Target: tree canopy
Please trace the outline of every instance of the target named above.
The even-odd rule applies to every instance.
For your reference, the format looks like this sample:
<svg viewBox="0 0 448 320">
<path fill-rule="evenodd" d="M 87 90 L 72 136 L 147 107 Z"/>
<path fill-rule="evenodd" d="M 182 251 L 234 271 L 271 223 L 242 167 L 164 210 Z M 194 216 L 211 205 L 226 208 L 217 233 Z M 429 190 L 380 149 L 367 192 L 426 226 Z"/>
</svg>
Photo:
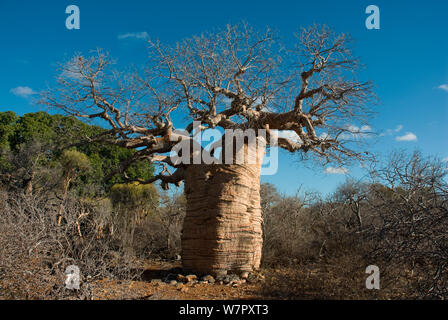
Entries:
<svg viewBox="0 0 448 320">
<path fill-rule="evenodd" d="M 108 172 L 114 168 L 118 167 L 121 162 L 130 157 L 135 151 L 116 146 L 93 143 L 83 144 L 85 138 L 107 131 L 99 126 L 87 124 L 71 116 L 51 115 L 45 112 L 30 113 L 20 116 L 11 111 L 0 112 L 0 169 L 2 174 L 12 174 L 17 170 L 25 166 L 22 162 L 27 157 L 31 159 L 38 165 L 50 167 L 61 166 L 65 169 L 69 168 L 67 161 L 75 159 L 68 154 L 75 154 L 77 159 L 83 163 L 82 168 L 90 167 L 90 170 L 81 169 L 79 174 L 82 184 L 97 184 L 109 189 L 113 184 L 122 182 L 121 178 L 117 176 L 109 180 L 105 180 Z M 135 163 L 128 168 L 127 174 L 132 177 L 144 177 L 148 179 L 153 175 L 154 169 L 150 162 L 141 161 Z"/>
<path fill-rule="evenodd" d="M 172 115 L 175 111 L 189 116 L 187 131 L 191 133 L 194 121 L 201 121 L 201 130 L 218 127 L 225 129 L 265 129 L 268 133 L 267 144 L 274 144 L 305 157 L 314 156 L 326 163 L 332 161 L 341 162 L 366 156 L 365 152 L 357 150 L 354 145 L 366 131 L 358 128 L 368 129 L 367 121 L 371 110 L 370 106 L 375 100 L 371 82 L 358 80 L 355 73 L 361 65 L 352 52 L 352 41 L 349 35 L 336 33 L 327 27 L 314 25 L 299 32 L 294 45 L 286 48 L 275 33 L 268 29 L 261 33 L 245 24 L 238 24 L 210 33 L 206 33 L 183 40 L 172 46 L 167 46 L 157 41 L 150 41 L 149 63 L 143 68 L 132 72 L 122 72 L 114 66 L 115 62 L 108 54 L 100 50 L 91 56 L 76 55 L 60 67 L 57 86 L 43 93 L 41 103 L 56 108 L 81 119 L 101 119 L 107 123 L 109 130 L 92 137 L 90 141 L 103 141 L 117 146 L 138 149 L 115 173 L 124 173 L 133 162 L 144 159 L 164 167 L 168 164 L 177 168 L 173 174 L 166 170 L 149 179 L 135 179 L 142 183 L 151 183 L 159 179 L 166 188 L 169 183 L 180 183 L 184 178 L 185 166 L 173 164 L 167 155 L 179 141 L 172 135 L 176 128 Z M 275 135 L 274 130 L 289 131 L 294 138 Z M 135 180 L 127 176 L 128 181 Z"/>
</svg>

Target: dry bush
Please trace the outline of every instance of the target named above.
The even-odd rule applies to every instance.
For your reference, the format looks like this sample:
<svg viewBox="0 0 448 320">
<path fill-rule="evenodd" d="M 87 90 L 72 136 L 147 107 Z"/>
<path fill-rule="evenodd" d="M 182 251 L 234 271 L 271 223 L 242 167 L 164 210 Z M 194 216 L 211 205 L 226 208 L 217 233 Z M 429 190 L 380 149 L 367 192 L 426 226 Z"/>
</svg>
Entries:
<svg viewBox="0 0 448 320">
<path fill-rule="evenodd" d="M 304 198 L 275 196 L 275 192 L 267 188 L 269 192 L 261 195 L 267 200 L 263 206 L 264 220 L 265 242 L 263 262 L 265 266 L 290 266 L 297 270 L 297 277 L 303 282 L 301 270 L 307 270 L 313 264 L 319 269 L 323 268 L 332 273 L 334 278 L 344 282 L 364 286 L 364 281 L 353 282 L 353 274 L 363 273 L 367 266 L 373 264 L 381 268 L 382 297 L 447 299 L 448 295 L 448 204 L 447 164 L 435 158 L 425 158 L 418 151 L 410 155 L 400 152 L 391 155 L 383 165 L 372 169 L 370 181 L 364 182 L 349 180 L 339 187 L 334 194 L 326 199 L 317 199 L 308 204 Z M 292 280 L 280 295 L 295 296 L 299 295 Z M 328 286 L 328 282 L 315 283 L 328 293 L 340 290 L 338 286 Z M 356 293 L 361 298 L 365 297 L 364 291 L 355 291 L 346 289 L 347 297 Z"/>
<path fill-rule="evenodd" d="M 140 279 L 143 271 L 142 260 L 149 258 L 176 258 L 180 253 L 180 238 L 183 219 L 185 212 L 185 199 L 182 195 L 162 196 L 162 205 L 137 221 L 129 225 L 123 217 L 123 210 L 117 211 L 108 199 L 82 200 L 71 194 L 63 201 L 47 192 L 32 195 L 21 192 L 12 192 L 2 191 L 0 201 L 0 299 L 87 299 L 92 297 L 92 290 L 96 280 L 109 279 L 131 280 Z M 79 291 L 65 290 L 65 276 L 64 272 L 69 265 L 79 266 L 81 273 L 81 287 Z M 63 211 L 61 224 L 57 218 L 62 204 Z"/>
<path fill-rule="evenodd" d="M 152 214 L 147 216 L 136 228 L 134 235 L 133 247 L 138 257 L 153 257 L 168 259 L 178 258 L 181 252 L 181 236 L 183 221 L 185 215 L 186 201 L 183 194 L 161 194 L 161 205 Z"/>
<path fill-rule="evenodd" d="M 263 295 L 274 298 L 287 299 L 368 299 L 401 297 L 402 287 L 397 288 L 390 274 L 386 273 L 381 292 L 377 292 L 366 289 L 365 284 L 366 275 L 365 270 L 368 265 L 377 264 L 383 271 L 386 265 L 377 260 L 372 263 L 369 256 L 375 246 L 375 240 L 366 238 L 364 228 L 368 228 L 375 223 L 364 202 L 364 198 L 360 197 L 360 211 L 351 209 L 358 207 L 350 199 L 345 192 L 353 186 L 353 182 L 347 182 L 332 196 L 324 200 L 317 197 L 279 197 L 265 214 L 265 241 L 263 261 L 265 271 L 268 275 L 267 281 L 262 288 Z M 362 219 L 358 219 L 356 212 L 361 213 Z M 359 185 L 355 190 L 362 190 Z M 353 194 L 352 198 L 357 199 Z"/>
<path fill-rule="evenodd" d="M 275 203 L 264 216 L 264 231 L 263 264 L 266 265 L 278 264 L 287 265 L 298 260 L 306 260 L 318 257 L 323 243 L 320 243 L 316 238 L 312 227 L 313 223 L 312 219 L 305 208 L 303 203 L 299 198 L 293 197 L 282 198 Z"/>
<path fill-rule="evenodd" d="M 263 199 L 264 237 L 263 260 L 264 265 L 287 265 L 310 262 L 342 256 L 347 253 L 354 254 L 359 243 L 359 229 L 351 212 L 345 205 L 335 201 L 331 198 L 324 201 L 318 194 L 308 193 L 303 196 L 285 197 L 278 195 L 271 186 L 262 185 L 262 197 L 273 199 L 268 206 Z"/>
<path fill-rule="evenodd" d="M 388 268 L 409 279 L 407 285 L 409 294 L 424 298 L 433 298 L 444 299 L 448 298 L 448 184 L 446 179 L 448 171 L 446 163 L 436 158 L 424 157 L 418 151 L 410 155 L 401 152 L 396 152 L 391 155 L 385 165 L 372 170 L 372 176 L 378 184 L 372 185 L 369 201 L 372 210 L 378 214 L 381 222 L 373 228 L 367 230 L 366 235 L 377 242 L 375 248 L 370 255 L 372 259 L 387 261 Z"/>
<path fill-rule="evenodd" d="M 66 199 L 63 212 L 63 219 L 61 225 L 57 224 L 58 205 L 54 200 L 43 195 L 35 196 L 3 192 L 0 202 L 0 282 L 2 287 L 1 294 L 3 298 L 12 299 L 45 299 L 70 298 L 91 298 L 90 285 L 92 281 L 105 278 L 112 278 L 131 279 L 139 276 L 135 259 L 124 252 L 119 240 L 107 234 L 101 234 L 100 230 L 103 223 L 95 214 L 95 208 L 79 200 L 71 199 Z M 69 265 L 75 265 L 79 267 L 81 272 L 81 289 L 76 292 L 65 289 L 65 277 L 64 272 Z"/>
</svg>

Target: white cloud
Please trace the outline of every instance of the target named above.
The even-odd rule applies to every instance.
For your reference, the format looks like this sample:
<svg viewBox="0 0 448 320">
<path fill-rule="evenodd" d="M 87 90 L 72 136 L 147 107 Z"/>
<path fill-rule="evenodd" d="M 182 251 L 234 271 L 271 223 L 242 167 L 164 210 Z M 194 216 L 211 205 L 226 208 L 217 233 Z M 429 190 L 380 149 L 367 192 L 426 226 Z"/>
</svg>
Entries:
<svg viewBox="0 0 448 320">
<path fill-rule="evenodd" d="M 448 92 L 448 84 L 443 84 L 437 87 L 437 88 L 442 90 Z"/>
<path fill-rule="evenodd" d="M 125 39 L 147 39 L 149 36 L 147 32 L 135 32 L 133 33 L 127 33 L 118 35 L 118 39 L 122 40 Z"/>
<path fill-rule="evenodd" d="M 403 129 L 403 125 L 399 125 L 394 129 L 388 129 L 384 132 L 380 134 L 380 136 L 384 136 L 388 135 L 389 136 L 399 132 Z"/>
<path fill-rule="evenodd" d="M 414 133 L 410 132 L 407 132 L 405 135 L 396 137 L 395 140 L 398 141 L 417 141 L 417 137 Z"/>
<path fill-rule="evenodd" d="M 448 157 L 447 157 L 443 159 L 444 162 L 448 162 Z"/>
<path fill-rule="evenodd" d="M 343 174 L 343 175 L 348 173 L 348 169 L 340 167 L 339 168 L 333 167 L 327 167 L 329 168 L 325 168 L 324 173 L 329 174 Z"/>
<path fill-rule="evenodd" d="M 347 130 L 347 132 L 343 132 L 340 136 L 341 139 L 345 139 L 364 138 L 369 138 L 371 137 L 373 132 L 371 127 L 367 125 L 365 125 L 360 128 L 358 126 L 354 125 L 347 125 L 345 129 Z"/>
<path fill-rule="evenodd" d="M 24 98 L 27 98 L 38 93 L 31 88 L 26 86 L 19 86 L 11 89 L 10 92 L 17 96 Z"/>
<path fill-rule="evenodd" d="M 361 132 L 365 132 L 372 131 L 372 128 L 370 126 L 366 125 L 365 125 L 363 126 L 362 126 L 360 130 Z"/>
</svg>

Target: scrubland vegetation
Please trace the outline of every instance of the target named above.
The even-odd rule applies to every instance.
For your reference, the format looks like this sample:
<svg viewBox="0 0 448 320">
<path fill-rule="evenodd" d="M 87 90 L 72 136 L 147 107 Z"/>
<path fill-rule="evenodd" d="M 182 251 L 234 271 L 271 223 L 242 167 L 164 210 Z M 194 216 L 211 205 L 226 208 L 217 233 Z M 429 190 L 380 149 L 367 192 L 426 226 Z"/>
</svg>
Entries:
<svg viewBox="0 0 448 320">
<path fill-rule="evenodd" d="M 181 253 L 180 238 L 185 210 L 185 197 L 180 193 L 168 193 L 151 184 L 145 185 L 130 183 L 116 176 L 108 179 L 107 174 L 133 152 L 119 147 L 79 143 L 82 138 L 101 132 L 102 128 L 85 124 L 73 118 L 37 113 L 19 117 L 11 112 L 0 113 L 0 299 L 55 299 L 68 298 L 91 299 L 92 285 L 99 280 L 141 280 L 146 260 L 176 260 Z M 371 167 L 369 176 L 362 181 L 348 180 L 331 195 L 323 198 L 320 194 L 299 192 L 295 197 L 280 195 L 272 184 L 263 184 L 261 190 L 264 240 L 262 270 L 267 275 L 265 283 L 259 287 L 259 295 L 269 298 L 295 299 L 306 298 L 355 299 L 375 298 L 444 299 L 448 297 L 448 192 L 446 163 L 436 158 L 426 157 L 419 153 L 396 152 Z M 75 293 L 64 288 L 65 270 L 68 265 L 78 265 L 81 271 L 81 289 Z M 365 268 L 372 264 L 379 266 L 381 273 L 381 289 L 370 291 L 365 288 Z M 127 169 L 126 175 L 148 179 L 155 170 L 141 161 Z"/>
</svg>

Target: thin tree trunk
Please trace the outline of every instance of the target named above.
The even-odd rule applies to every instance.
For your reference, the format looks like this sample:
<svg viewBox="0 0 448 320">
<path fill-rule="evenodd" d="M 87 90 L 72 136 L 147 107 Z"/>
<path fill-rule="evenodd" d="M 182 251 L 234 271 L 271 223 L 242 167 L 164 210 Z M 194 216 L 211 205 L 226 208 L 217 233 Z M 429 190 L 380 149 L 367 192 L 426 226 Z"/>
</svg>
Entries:
<svg viewBox="0 0 448 320">
<path fill-rule="evenodd" d="M 187 200 L 187 209 L 182 232 L 182 260 L 184 269 L 198 273 L 217 274 L 248 272 L 259 269 L 262 249 L 262 222 L 260 198 L 260 173 L 263 151 L 256 164 L 235 164 L 191 165 L 186 169 L 185 192 Z"/>
<path fill-rule="evenodd" d="M 32 195 L 33 191 L 33 185 L 34 173 L 33 171 L 30 178 L 25 180 L 24 185 L 24 191 L 26 195 Z"/>
<path fill-rule="evenodd" d="M 63 211 L 65 202 L 67 198 L 69 186 L 71 181 L 71 178 L 67 178 L 64 184 L 64 191 L 62 201 L 61 201 L 57 217 L 57 224 L 60 226 L 63 218 Z"/>
</svg>

